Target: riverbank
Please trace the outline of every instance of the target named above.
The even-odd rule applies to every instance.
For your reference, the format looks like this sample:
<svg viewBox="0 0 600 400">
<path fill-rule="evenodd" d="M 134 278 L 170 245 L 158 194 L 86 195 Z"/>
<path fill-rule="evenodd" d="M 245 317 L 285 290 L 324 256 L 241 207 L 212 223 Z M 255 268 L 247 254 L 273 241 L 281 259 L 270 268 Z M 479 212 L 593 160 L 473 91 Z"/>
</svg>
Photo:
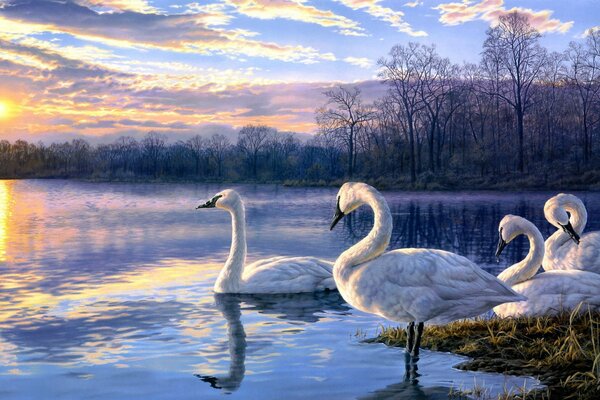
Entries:
<svg viewBox="0 0 600 400">
<path fill-rule="evenodd" d="M 536 377 L 547 386 L 547 390 L 530 392 L 523 398 L 532 399 L 576 399 L 591 400 L 600 398 L 600 312 L 593 313 L 585 312 L 579 315 L 566 313 L 554 316 L 531 318 L 525 317 L 502 319 L 498 318 L 458 321 L 442 326 L 426 326 L 421 347 L 433 350 L 451 352 L 473 358 L 455 367 L 465 370 L 493 372 Z M 379 336 L 371 341 L 384 343 L 390 346 L 404 347 L 406 339 L 405 330 L 398 328 L 388 328 L 383 330 Z"/>
<path fill-rule="evenodd" d="M 545 173 L 524 175 L 501 173 L 483 176 L 470 176 L 464 175 L 421 173 L 414 184 L 406 177 L 393 178 L 389 177 L 372 178 L 362 177 L 311 180 L 307 179 L 287 179 L 283 180 L 263 179 L 252 180 L 244 179 L 223 179 L 209 178 L 164 176 L 154 177 L 147 176 L 123 175 L 108 176 L 95 174 L 90 176 L 69 175 L 53 176 L 48 175 L 32 176 L 4 177 L 0 179 L 74 179 L 89 182 L 144 183 L 199 183 L 222 184 L 278 184 L 289 187 L 338 187 L 349 180 L 366 182 L 381 190 L 440 191 L 479 190 L 526 190 L 533 191 L 554 190 L 558 191 L 577 190 L 600 190 L 600 171 L 591 170 L 578 175 L 569 174 L 561 175 L 549 175 Z"/>
</svg>

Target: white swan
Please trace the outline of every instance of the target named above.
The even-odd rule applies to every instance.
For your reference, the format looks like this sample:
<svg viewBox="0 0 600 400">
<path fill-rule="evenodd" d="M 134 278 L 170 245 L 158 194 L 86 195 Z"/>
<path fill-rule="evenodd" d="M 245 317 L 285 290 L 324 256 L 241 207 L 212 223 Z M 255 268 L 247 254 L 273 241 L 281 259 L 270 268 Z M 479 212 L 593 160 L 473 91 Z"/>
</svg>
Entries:
<svg viewBox="0 0 600 400">
<path fill-rule="evenodd" d="M 544 212 L 546 219 L 559 230 L 550 236 L 545 243 L 545 256 L 543 262 L 544 270 L 583 270 L 591 272 L 600 273 L 600 231 L 591 232 L 581 236 L 587 222 L 587 211 L 582 201 L 574 195 L 561 193 L 551 198 L 545 203 Z"/>
<path fill-rule="evenodd" d="M 528 298 L 529 300 L 502 304 L 494 308 L 494 312 L 501 317 L 517 316 L 521 315 L 530 316 L 538 316 L 555 314 L 563 310 L 575 309 L 579 304 L 583 303 L 582 311 L 587 310 L 588 306 L 593 309 L 600 309 L 600 275 L 595 273 L 577 270 L 561 270 L 544 272 L 536 275 L 544 258 L 544 242 L 540 231 L 529 221 L 519 216 L 507 215 L 501 221 L 499 225 L 499 239 L 496 256 L 500 255 L 505 246 L 522 233 L 527 236 L 530 244 L 529 252 L 525 259 L 503 271 L 497 278 L 512 286 L 514 291 Z"/>
<path fill-rule="evenodd" d="M 245 266 L 246 254 L 245 212 L 243 203 L 238 193 L 228 188 L 196 208 L 220 208 L 229 212 L 232 217 L 232 242 L 229 256 L 214 285 L 214 292 L 219 293 L 300 293 L 335 289 L 335 283 L 332 277 L 332 262 L 312 257 L 276 257 L 260 260 Z"/>
<path fill-rule="evenodd" d="M 375 314 L 396 322 L 409 322 L 408 329 L 407 352 L 417 357 L 424 322 L 443 323 L 479 315 L 502 303 L 526 299 L 495 277 L 481 269 L 467 258 L 442 250 L 410 248 L 384 252 L 389 243 L 392 230 L 392 217 L 386 201 L 379 192 L 367 184 L 350 182 L 343 185 L 338 192 L 336 213 L 331 225 L 331 229 L 346 215 L 364 204 L 370 205 L 374 213 L 374 225 L 370 233 L 362 240 L 341 254 L 334 264 L 333 275 L 339 291 L 348 303 L 359 310 Z M 415 320 L 418 324 L 415 330 Z"/>
</svg>

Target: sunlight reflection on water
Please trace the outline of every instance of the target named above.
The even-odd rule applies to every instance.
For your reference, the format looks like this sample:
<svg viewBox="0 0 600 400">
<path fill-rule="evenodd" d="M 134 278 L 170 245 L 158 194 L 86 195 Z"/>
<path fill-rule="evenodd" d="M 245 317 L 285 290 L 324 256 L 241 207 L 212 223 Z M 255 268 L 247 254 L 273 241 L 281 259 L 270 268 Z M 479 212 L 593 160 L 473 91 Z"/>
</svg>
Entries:
<svg viewBox="0 0 600 400">
<path fill-rule="evenodd" d="M 76 181 L 25 181 L 0 181 L 0 398 L 203 398 L 219 398 L 227 391 L 237 398 L 279 398 L 284 391 L 290 399 L 324 395 L 330 398 L 379 398 L 393 394 L 415 398 L 446 398 L 449 386 L 471 386 L 476 378 L 500 391 L 505 384 L 522 386 L 524 379 L 463 372 L 450 368 L 463 358 L 447 354 L 424 352 L 420 362 L 418 384 L 410 377 L 405 381 L 403 351 L 360 342 L 363 336 L 374 336 L 384 320 L 349 309 L 337 293 L 284 296 L 213 296 L 212 284 L 230 248 L 230 217 L 220 210 L 194 210 L 195 206 L 221 189 L 218 185 L 150 184 L 90 184 Z M 461 253 L 494 272 L 524 256 L 527 247 L 523 240 L 511 248 L 501 265 L 495 264 L 493 254 L 498 220 L 509 211 L 532 219 L 546 235 L 551 229 L 543 220 L 542 205 L 551 193 L 496 194 L 492 193 L 416 193 L 386 192 L 396 224 L 391 247 L 413 246 L 442 248 Z M 334 205 L 336 188 L 310 189 L 240 184 L 238 189 L 247 200 L 249 261 L 270 255 L 312 255 L 331 259 L 369 231 L 373 220 L 368 210 L 361 210 L 343 221 L 341 230 L 332 233 L 327 229 Z M 600 213 L 600 195 L 588 192 L 582 196 L 591 216 Z M 599 229 L 592 220 L 589 229 Z"/>
</svg>

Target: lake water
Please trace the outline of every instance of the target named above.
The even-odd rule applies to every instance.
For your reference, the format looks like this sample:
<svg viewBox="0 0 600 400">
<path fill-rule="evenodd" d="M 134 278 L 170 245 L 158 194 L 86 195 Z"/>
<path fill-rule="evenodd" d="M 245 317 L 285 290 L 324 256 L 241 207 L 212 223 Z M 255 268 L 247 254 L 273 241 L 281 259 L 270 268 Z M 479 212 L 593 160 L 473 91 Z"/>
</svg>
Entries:
<svg viewBox="0 0 600 400">
<path fill-rule="evenodd" d="M 0 181 L 0 399 L 54 398 L 59 399 L 207 399 L 228 397 L 257 399 L 358 398 L 447 399 L 448 390 L 483 385 L 495 391 L 536 383 L 532 380 L 456 370 L 451 367 L 464 359 L 455 355 L 423 351 L 417 373 L 406 374 L 403 350 L 362 342 L 390 322 L 352 309 L 336 293 L 287 296 L 213 296 L 212 284 L 228 253 L 230 241 L 230 216 L 220 209 L 195 210 L 196 206 L 227 186 L 183 184 L 105 184 L 52 180 Z M 528 247 L 524 239 L 508 247 L 499 265 L 493 255 L 497 234 L 497 223 L 506 212 L 529 217 L 547 235 L 552 229 L 543 219 L 543 202 L 554 193 L 510 193 L 470 192 L 442 193 L 384 192 L 395 219 L 391 248 L 411 246 L 441 248 L 461 253 L 494 273 L 525 256 Z M 334 209 L 336 188 L 287 188 L 269 185 L 234 185 L 246 200 L 249 260 L 278 255 L 312 255 L 331 259 L 367 233 L 373 221 L 370 210 L 360 209 L 331 233 L 328 228 Z M 590 215 L 600 215 L 600 193 L 582 193 Z M 592 220 L 587 229 L 600 229 Z"/>
</svg>

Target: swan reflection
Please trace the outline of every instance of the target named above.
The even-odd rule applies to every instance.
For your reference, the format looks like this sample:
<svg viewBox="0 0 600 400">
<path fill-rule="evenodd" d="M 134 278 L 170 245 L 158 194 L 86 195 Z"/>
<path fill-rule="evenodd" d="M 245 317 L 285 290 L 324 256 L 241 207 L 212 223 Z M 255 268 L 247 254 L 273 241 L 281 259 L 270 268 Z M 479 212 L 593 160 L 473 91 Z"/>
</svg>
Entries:
<svg viewBox="0 0 600 400">
<path fill-rule="evenodd" d="M 333 312 L 344 315 L 349 314 L 350 310 L 339 293 L 333 292 L 324 292 L 293 294 L 267 295 L 233 294 L 214 294 L 216 307 L 224 317 L 227 325 L 227 336 L 230 361 L 228 373 L 224 375 L 213 375 L 195 374 L 204 382 L 209 383 L 211 387 L 230 393 L 236 391 L 240 386 L 246 371 L 245 367 L 247 343 L 245 330 L 241 320 L 242 309 L 256 312 L 260 314 L 267 314 L 278 319 L 297 322 L 314 323 L 324 317 L 326 312 Z"/>
</svg>

